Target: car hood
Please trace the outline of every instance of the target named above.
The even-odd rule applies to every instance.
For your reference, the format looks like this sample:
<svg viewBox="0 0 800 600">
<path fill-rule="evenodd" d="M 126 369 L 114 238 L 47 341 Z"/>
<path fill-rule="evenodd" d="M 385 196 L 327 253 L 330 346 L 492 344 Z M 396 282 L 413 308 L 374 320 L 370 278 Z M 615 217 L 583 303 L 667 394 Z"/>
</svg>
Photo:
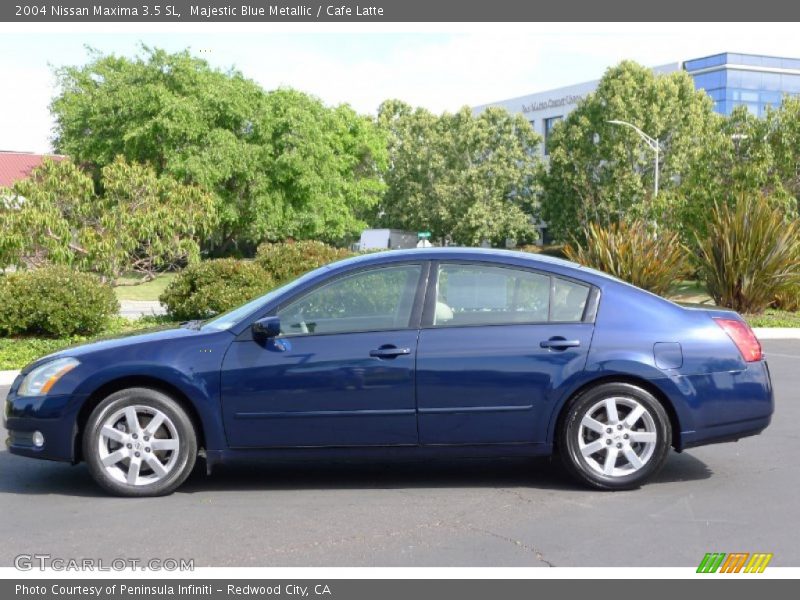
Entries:
<svg viewBox="0 0 800 600">
<path fill-rule="evenodd" d="M 111 335 L 103 338 L 67 347 L 37 360 L 25 367 L 22 372 L 27 372 L 43 362 L 60 357 L 73 357 L 78 358 L 85 355 L 148 343 L 157 342 L 167 342 L 171 340 L 219 334 L 219 331 L 204 332 L 196 328 L 173 325 L 163 325 L 147 329 Z"/>
</svg>

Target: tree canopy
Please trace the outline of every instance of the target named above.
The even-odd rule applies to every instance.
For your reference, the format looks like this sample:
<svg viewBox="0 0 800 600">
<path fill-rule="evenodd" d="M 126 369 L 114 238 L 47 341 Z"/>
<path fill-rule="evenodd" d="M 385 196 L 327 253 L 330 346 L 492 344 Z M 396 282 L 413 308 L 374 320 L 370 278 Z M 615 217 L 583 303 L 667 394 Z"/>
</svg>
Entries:
<svg viewBox="0 0 800 600">
<path fill-rule="evenodd" d="M 56 119 L 55 148 L 89 169 L 99 187 L 102 170 L 121 156 L 128 161 L 149 165 L 157 176 L 169 175 L 183 183 L 201 185 L 213 193 L 218 220 L 210 245 L 229 251 L 239 245 L 254 247 L 259 241 L 293 237 L 335 241 L 357 233 L 364 225 L 361 217 L 377 203 L 384 189 L 381 177 L 387 158 L 385 138 L 370 117 L 360 115 L 347 106 L 327 107 L 320 100 L 297 91 L 284 89 L 268 92 L 235 70 L 224 71 L 210 67 L 206 61 L 191 56 L 188 51 L 172 53 L 143 46 L 140 56 L 129 58 L 92 52 L 91 59 L 85 66 L 69 66 L 56 70 L 61 90 L 50 106 Z"/>
<path fill-rule="evenodd" d="M 534 223 L 540 164 L 537 149 L 540 139 L 523 116 L 514 116 L 502 109 L 490 108 L 476 116 L 466 107 L 455 113 L 434 114 L 422 108 L 413 108 L 399 100 L 384 102 L 379 111 L 379 124 L 387 131 L 390 166 L 386 174 L 387 189 L 379 208 L 379 220 L 386 226 L 412 230 L 430 230 L 434 239 L 448 239 L 458 244 L 473 245 L 488 240 L 497 245 L 503 245 L 508 237 L 523 243 L 536 238 Z"/>
<path fill-rule="evenodd" d="M 740 107 L 728 118 L 714 112 L 711 98 L 684 71 L 662 74 L 627 60 L 606 71 L 597 88 L 551 130 L 546 166 L 538 159 L 540 139 L 525 118 L 493 107 L 476 114 L 466 107 L 454 113 L 437 114 L 391 99 L 382 104 L 376 118 L 358 114 L 347 105 L 327 106 L 318 99 L 290 88 L 266 91 L 237 71 L 216 69 L 187 51 L 172 53 L 143 46 L 139 55 L 130 58 L 91 52 L 88 64 L 57 69 L 60 90 L 50 106 L 56 119 L 55 148 L 75 161 L 58 171 L 66 180 L 46 188 L 56 204 L 48 214 L 41 203 L 39 217 L 49 222 L 49 235 L 38 240 L 38 251 L 63 261 L 62 252 L 75 256 L 64 242 L 76 229 L 70 222 L 62 232 L 51 217 L 61 213 L 65 196 L 83 206 L 86 197 L 118 202 L 124 191 L 113 185 L 120 169 L 129 177 L 147 177 L 155 195 L 210 194 L 209 217 L 200 243 L 212 254 L 253 253 L 259 243 L 295 239 L 340 243 L 355 238 L 363 227 L 374 226 L 431 231 L 435 241 L 471 245 L 504 245 L 509 238 L 522 245 L 536 239 L 536 223 L 543 219 L 557 241 L 581 238 L 590 223 L 602 226 L 639 219 L 679 233 L 686 244 L 707 226 L 709 212 L 720 202 L 732 205 L 741 194 L 763 196 L 791 217 L 797 216 L 800 193 L 800 98 L 788 98 L 760 119 Z M 634 131 L 609 120 L 627 121 L 659 141 L 659 193 L 654 195 L 654 153 Z M 5 238 L 0 245 L 11 256 L 17 241 Z M 90 180 L 73 169 L 75 164 L 89 172 Z"/>
<path fill-rule="evenodd" d="M 0 266 L 45 263 L 70 264 L 111 277 L 118 277 L 122 272 L 136 271 L 152 277 L 154 270 L 187 263 L 199 259 L 199 241 L 215 224 L 214 200 L 211 195 L 198 186 L 182 184 L 167 176 L 157 176 L 153 169 L 118 158 L 101 170 L 100 179 L 101 194 L 96 194 L 92 178 L 69 160 L 57 162 L 47 160 L 33 171 L 30 178 L 20 181 L 10 190 L 0 191 L 0 197 L 7 198 L 0 208 Z"/>
<path fill-rule="evenodd" d="M 553 234 L 560 239 L 571 239 L 591 223 L 610 224 L 632 217 L 643 217 L 660 222 L 667 221 L 675 215 L 674 206 L 683 195 L 682 187 L 691 169 L 701 165 L 706 147 L 721 145 L 721 117 L 712 111 L 712 100 L 703 90 L 696 90 L 691 76 L 682 71 L 661 75 L 636 63 L 625 61 L 607 71 L 594 92 L 581 101 L 576 109 L 554 127 L 549 143 L 549 170 L 544 179 L 543 216 Z M 627 127 L 609 123 L 612 119 L 631 123 L 660 142 L 660 182 L 658 198 L 654 198 L 654 154 L 636 132 Z"/>
</svg>

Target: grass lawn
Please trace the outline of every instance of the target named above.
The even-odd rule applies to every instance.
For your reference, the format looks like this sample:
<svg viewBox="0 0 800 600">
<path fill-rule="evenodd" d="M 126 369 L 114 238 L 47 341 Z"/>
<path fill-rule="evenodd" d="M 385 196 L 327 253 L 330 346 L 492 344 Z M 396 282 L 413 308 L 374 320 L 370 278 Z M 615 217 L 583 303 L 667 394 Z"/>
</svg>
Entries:
<svg viewBox="0 0 800 600">
<path fill-rule="evenodd" d="M 32 361 L 46 355 L 76 344 L 99 339 L 117 334 L 145 329 L 170 323 L 165 317 L 145 317 L 135 320 L 131 320 L 116 316 L 112 321 L 109 327 L 104 333 L 94 336 L 72 336 L 64 338 L 6 337 L 0 338 L 0 370 L 15 370 L 20 369 Z"/>
<path fill-rule="evenodd" d="M 757 315 L 743 315 L 751 327 L 775 327 L 800 328 L 800 312 L 792 312 L 774 309 L 767 309 L 764 313 Z"/>
<path fill-rule="evenodd" d="M 114 289 L 118 299 L 121 300 L 157 301 L 160 295 L 166 287 L 175 277 L 177 273 L 163 273 L 156 276 L 154 280 L 144 283 L 136 283 L 138 278 L 124 276 L 117 280 L 117 284 Z"/>
</svg>

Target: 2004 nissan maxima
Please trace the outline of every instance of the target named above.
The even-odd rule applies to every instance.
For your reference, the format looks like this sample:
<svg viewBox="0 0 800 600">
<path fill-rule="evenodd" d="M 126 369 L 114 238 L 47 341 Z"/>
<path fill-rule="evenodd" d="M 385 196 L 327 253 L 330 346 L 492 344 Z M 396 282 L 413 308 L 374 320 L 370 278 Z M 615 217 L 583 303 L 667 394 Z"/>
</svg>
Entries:
<svg viewBox="0 0 800 600">
<path fill-rule="evenodd" d="M 615 490 L 637 487 L 658 472 L 672 446 L 677 450 L 759 434 L 769 424 L 773 408 L 772 386 L 760 344 L 744 321 L 734 311 L 687 309 L 603 274 L 565 261 L 509 251 L 446 248 L 387 252 L 357 257 L 322 267 L 231 312 L 203 322 L 65 349 L 28 365 L 12 384 L 5 407 L 9 451 L 29 457 L 86 463 L 96 481 L 111 493 L 130 496 L 160 495 L 174 491 L 188 476 L 201 449 L 209 466 L 242 457 L 423 456 L 525 456 L 559 454 L 569 472 L 591 487 Z"/>
</svg>

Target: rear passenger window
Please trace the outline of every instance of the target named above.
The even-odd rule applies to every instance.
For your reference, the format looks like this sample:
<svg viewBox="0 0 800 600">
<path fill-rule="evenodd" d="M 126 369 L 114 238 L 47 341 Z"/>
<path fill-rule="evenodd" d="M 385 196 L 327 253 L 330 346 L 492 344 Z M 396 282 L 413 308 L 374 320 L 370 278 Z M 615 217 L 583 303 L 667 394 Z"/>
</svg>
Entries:
<svg viewBox="0 0 800 600">
<path fill-rule="evenodd" d="M 550 320 L 560 322 L 577 322 L 582 320 L 590 289 L 589 286 L 554 277 L 553 292 Z"/>
<path fill-rule="evenodd" d="M 481 265 L 441 264 L 438 271 L 437 295 L 433 322 L 434 326 L 484 325 L 524 323 L 542 323 L 550 321 L 581 321 L 590 286 L 578 284 L 540 273 L 519 269 Z"/>
<path fill-rule="evenodd" d="M 550 278 L 546 275 L 522 270 L 482 265 L 450 265 L 444 264 L 439 266 L 437 298 L 434 320 L 434 326 L 544 322 L 548 320 Z"/>
</svg>

